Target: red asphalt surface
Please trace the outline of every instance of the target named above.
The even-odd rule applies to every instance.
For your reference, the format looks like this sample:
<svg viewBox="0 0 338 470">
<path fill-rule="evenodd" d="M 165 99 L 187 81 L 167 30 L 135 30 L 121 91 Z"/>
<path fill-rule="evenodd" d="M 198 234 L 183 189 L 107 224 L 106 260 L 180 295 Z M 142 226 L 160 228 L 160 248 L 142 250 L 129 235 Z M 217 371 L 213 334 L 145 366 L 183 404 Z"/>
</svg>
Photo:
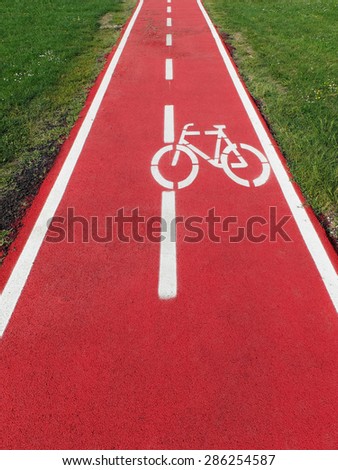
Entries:
<svg viewBox="0 0 338 470">
<path fill-rule="evenodd" d="M 178 224 L 177 256 L 178 290 L 176 299 L 160 300 L 157 293 L 160 243 L 144 242 L 82 243 L 78 229 L 75 243 L 43 243 L 6 331 L 0 341 L 0 446 L 4 449 L 331 449 L 338 446 L 337 384 L 338 326 L 336 311 L 293 218 L 284 227 L 292 241 L 288 243 L 278 237 L 277 241 L 229 243 L 228 234 L 223 234 L 221 243 L 212 243 L 207 237 L 199 243 L 183 243 L 184 229 Z M 264 152 L 227 71 L 196 0 L 173 0 L 170 5 L 163 0 L 145 0 L 114 74 L 102 104 L 56 215 L 65 217 L 70 206 L 82 217 L 98 216 L 102 234 L 105 216 L 114 216 L 120 207 L 129 215 L 136 206 L 145 217 L 160 216 L 162 189 L 150 173 L 151 158 L 163 145 L 163 106 L 174 104 L 176 139 L 186 123 L 194 123 L 197 130 L 210 130 L 214 124 L 225 124 L 231 141 L 247 143 Z M 278 219 L 291 213 L 273 173 L 265 185 L 248 189 L 229 179 L 223 171 L 200 159 L 199 177 L 187 188 L 176 191 L 176 216 L 205 216 L 211 207 L 221 216 L 238 215 L 241 226 L 251 215 L 268 216 L 270 206 L 277 206 Z M 31 227 L 52 183 L 50 175 L 26 219 L 26 227 Z M 173 58 L 174 79 L 165 80 L 165 58 Z M 1 269 L 7 278 L 17 256 L 13 251 Z M 198 141 L 205 151 L 213 151 L 208 137 Z M 19 252 L 27 235 L 24 228 L 16 243 Z M 173 47 L 165 46 L 165 34 L 173 34 Z M 172 27 L 166 27 L 166 17 L 172 17 Z M 258 227 L 258 233 L 268 233 L 267 227 Z M 328 243 L 324 244 L 332 257 L 334 253 Z"/>
</svg>

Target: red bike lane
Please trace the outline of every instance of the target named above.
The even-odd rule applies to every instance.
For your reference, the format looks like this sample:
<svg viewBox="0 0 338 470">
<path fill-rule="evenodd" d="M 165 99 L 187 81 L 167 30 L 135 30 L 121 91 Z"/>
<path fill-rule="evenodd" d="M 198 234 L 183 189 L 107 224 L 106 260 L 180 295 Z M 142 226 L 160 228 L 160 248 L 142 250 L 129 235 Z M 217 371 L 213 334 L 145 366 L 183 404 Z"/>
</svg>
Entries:
<svg viewBox="0 0 338 470">
<path fill-rule="evenodd" d="M 194 0 L 168 1 L 145 0 L 134 14 L 125 46 L 57 208 L 49 236 L 37 250 L 37 256 L 29 261 L 30 251 L 23 249 L 12 275 L 3 290 L 0 318 L 4 333 L 0 342 L 1 448 L 57 449 L 257 449 L 336 448 L 338 443 L 336 401 L 338 380 L 336 365 L 338 349 L 333 269 L 334 255 L 318 224 L 293 195 L 292 183 L 285 189 L 280 182 L 289 179 L 264 126 L 245 103 L 217 45 L 199 3 Z M 142 223 L 139 235 L 145 240 L 119 240 L 115 222 L 113 240 L 97 240 L 95 222 L 101 237 L 105 234 L 107 217 L 128 216 L 135 210 L 143 219 L 177 216 L 177 242 L 158 243 L 159 227 L 155 220 L 152 239 Z M 221 141 L 221 148 L 236 149 L 248 163 L 248 168 L 232 166 L 241 162 L 233 150 L 213 164 L 217 135 L 204 133 L 221 126 L 229 142 Z M 166 181 L 181 181 L 191 173 L 191 163 L 199 174 L 183 188 L 163 186 L 152 176 L 160 174 Z M 68 238 L 74 230 L 74 240 L 55 241 L 68 215 Z M 251 183 L 262 174 L 266 159 L 270 162 L 268 178 L 256 187 Z M 176 167 L 170 167 L 176 144 L 181 145 L 181 154 Z M 158 163 L 154 157 L 164 146 L 173 147 Z M 189 123 L 189 131 L 200 132 L 180 140 L 182 130 Z M 123 225 L 124 237 L 131 237 L 132 225 L 128 222 Z M 2 268 L 6 276 L 12 264 L 13 252 Z M 88 242 L 80 231 L 88 222 L 90 228 Z M 209 157 L 209 161 L 191 150 L 191 146 Z M 69 223 L 70 213 L 77 217 L 77 222 Z M 27 218 L 35 218 L 34 204 Z M 285 223 L 280 231 L 277 224 L 284 219 Z"/>
</svg>

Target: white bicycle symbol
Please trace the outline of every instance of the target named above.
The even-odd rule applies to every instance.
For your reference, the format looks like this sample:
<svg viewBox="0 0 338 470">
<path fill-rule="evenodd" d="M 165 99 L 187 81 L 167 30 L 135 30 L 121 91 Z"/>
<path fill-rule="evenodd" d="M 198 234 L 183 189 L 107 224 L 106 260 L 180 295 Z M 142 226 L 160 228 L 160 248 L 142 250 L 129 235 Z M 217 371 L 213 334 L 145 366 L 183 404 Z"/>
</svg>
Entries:
<svg viewBox="0 0 338 470">
<path fill-rule="evenodd" d="M 199 162 L 197 155 L 206 160 L 213 166 L 217 168 L 223 168 L 224 172 L 235 182 L 240 185 L 247 187 L 253 186 L 257 187 L 265 184 L 270 175 L 270 166 L 266 157 L 255 148 L 247 144 L 240 143 L 239 145 L 232 143 L 225 133 L 226 125 L 214 125 L 215 130 L 209 130 L 204 132 L 205 135 L 216 135 L 216 145 L 214 155 L 215 156 L 211 157 L 186 140 L 186 136 L 201 135 L 200 131 L 187 130 L 195 124 L 190 123 L 185 125 L 182 131 L 178 144 L 174 145 L 168 145 L 160 149 L 153 157 L 151 163 L 151 172 L 155 180 L 163 187 L 169 189 L 174 189 L 175 185 L 179 189 L 187 187 L 196 179 L 199 169 Z M 191 169 L 189 175 L 180 181 L 176 182 L 171 181 L 165 178 L 162 174 L 159 167 L 161 161 L 166 158 L 172 158 L 171 166 L 176 166 L 178 162 L 181 152 L 187 155 L 191 162 Z M 259 162 L 261 169 L 259 176 L 251 179 L 241 177 L 233 171 L 237 169 L 247 168 L 249 164 L 239 151 L 239 148 L 252 153 Z M 232 152 L 238 161 L 230 163 L 230 156 Z M 221 151 L 222 140 L 226 144 L 225 148 Z M 174 150 L 174 157 L 171 156 Z"/>
</svg>

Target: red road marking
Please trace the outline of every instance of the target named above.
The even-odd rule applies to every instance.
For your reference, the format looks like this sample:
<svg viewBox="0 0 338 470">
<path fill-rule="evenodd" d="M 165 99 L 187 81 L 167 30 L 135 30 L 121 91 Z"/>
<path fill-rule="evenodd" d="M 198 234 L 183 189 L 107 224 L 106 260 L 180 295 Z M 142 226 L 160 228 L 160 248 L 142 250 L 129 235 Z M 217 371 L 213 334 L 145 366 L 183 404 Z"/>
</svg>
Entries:
<svg viewBox="0 0 338 470">
<path fill-rule="evenodd" d="M 253 243 L 246 239 L 239 243 L 213 243 L 205 238 L 199 243 L 184 243 L 182 226 L 177 228 L 177 298 L 165 301 L 158 298 L 160 247 L 158 243 L 93 243 L 82 243 L 78 235 L 74 243 L 42 244 L 0 346 L 1 448 L 335 448 L 337 444 L 337 318 L 333 303 L 294 219 L 286 226 L 293 243 L 282 241 Z M 179 136 L 188 122 L 202 134 L 189 136 L 196 147 L 213 156 L 212 135 L 204 135 L 216 124 L 224 124 L 231 142 L 245 143 L 265 155 L 266 150 L 257 135 L 195 0 L 172 1 L 172 26 L 166 27 L 166 1 L 145 0 L 101 105 L 70 180 L 55 215 L 65 217 L 69 207 L 88 220 L 94 215 L 102 221 L 123 207 L 128 214 L 137 206 L 145 217 L 160 216 L 163 189 L 150 174 L 152 157 L 164 144 L 164 136 Z M 199 174 L 189 186 L 176 190 L 176 216 L 205 216 L 211 207 L 223 217 L 237 215 L 242 224 L 253 215 L 267 218 L 270 207 L 277 206 L 278 219 L 291 212 L 274 174 L 258 188 L 246 188 L 227 177 L 224 170 L 199 157 Z M 168 55 L 165 36 L 170 30 L 174 38 L 170 51 L 175 73 L 173 80 L 165 80 L 164 65 Z M 174 106 L 175 127 L 166 133 L 163 116 L 165 106 Z M 29 225 L 37 214 L 34 205 L 27 218 Z M 329 257 L 335 262 L 328 242 L 324 242 Z M 313 221 L 320 237 L 324 236 L 317 222 Z"/>
</svg>

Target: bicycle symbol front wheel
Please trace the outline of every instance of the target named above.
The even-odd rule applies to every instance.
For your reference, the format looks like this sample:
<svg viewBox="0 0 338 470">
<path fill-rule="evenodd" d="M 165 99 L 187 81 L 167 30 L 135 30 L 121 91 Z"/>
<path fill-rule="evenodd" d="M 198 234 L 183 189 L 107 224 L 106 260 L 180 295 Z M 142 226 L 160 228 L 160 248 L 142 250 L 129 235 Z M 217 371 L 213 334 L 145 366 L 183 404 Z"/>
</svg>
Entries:
<svg viewBox="0 0 338 470">
<path fill-rule="evenodd" d="M 236 164 L 231 165 L 229 162 L 229 156 L 233 151 L 237 157 L 241 159 L 244 163 L 243 168 L 250 166 L 242 157 L 238 157 L 237 145 L 233 144 L 228 150 L 226 148 L 221 157 L 221 162 L 223 169 L 227 175 L 236 183 L 246 187 L 250 187 L 252 185 L 256 187 L 260 186 L 266 183 L 270 175 L 270 165 L 266 157 L 260 152 L 255 148 L 247 144 L 242 143 L 238 145 L 244 150 L 250 152 L 255 156 L 255 160 L 259 160 L 261 167 L 260 173 L 257 177 L 253 178 L 245 178 L 241 177 L 233 171 L 233 168 L 236 167 Z M 237 164 L 238 168 L 242 166 Z"/>
<path fill-rule="evenodd" d="M 151 171 L 152 175 L 157 182 L 162 186 L 167 189 L 181 189 L 186 187 L 190 185 L 196 178 L 199 170 L 199 166 L 198 159 L 193 151 L 183 145 L 178 144 L 176 145 L 169 145 L 162 148 L 156 153 L 152 159 L 151 164 Z M 173 152 L 182 152 L 188 156 L 190 160 L 191 166 L 188 176 L 180 180 L 176 181 L 172 181 L 164 177 L 160 169 L 160 164 L 163 163 L 164 159 L 171 159 L 170 165 L 174 166 L 173 161 Z"/>
</svg>

